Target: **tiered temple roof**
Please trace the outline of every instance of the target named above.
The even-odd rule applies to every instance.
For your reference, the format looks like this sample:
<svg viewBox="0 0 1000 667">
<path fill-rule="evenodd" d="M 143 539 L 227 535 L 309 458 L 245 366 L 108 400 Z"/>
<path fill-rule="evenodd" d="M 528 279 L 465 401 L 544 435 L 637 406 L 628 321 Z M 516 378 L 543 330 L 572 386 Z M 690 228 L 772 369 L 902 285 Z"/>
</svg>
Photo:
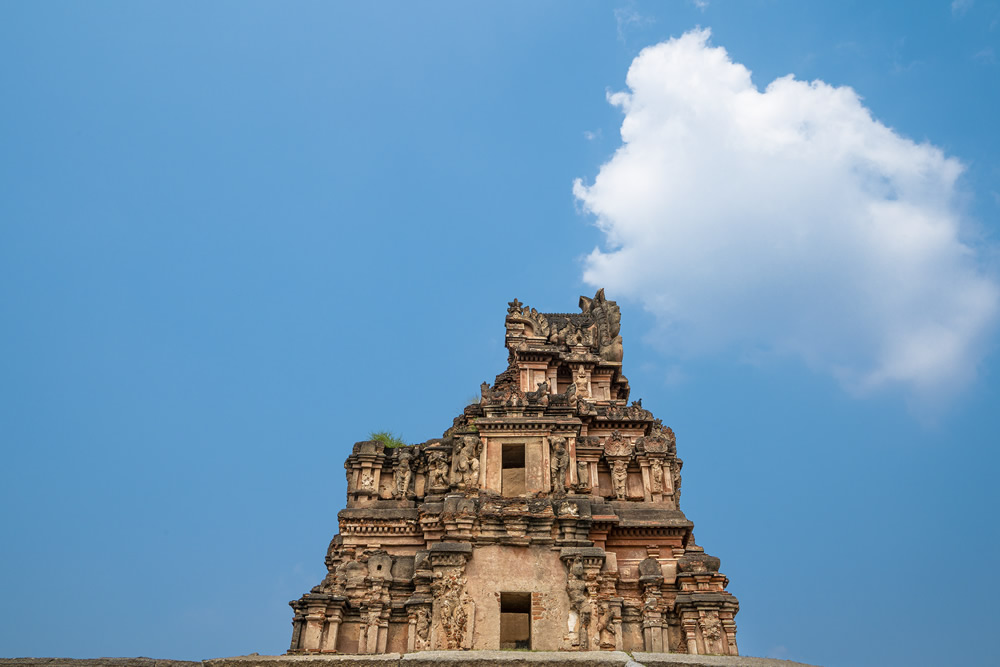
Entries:
<svg viewBox="0 0 1000 667">
<path fill-rule="evenodd" d="M 619 307 L 599 290 L 594 298 L 580 297 L 581 314 L 545 314 L 512 300 L 505 319 L 508 368 L 481 388 L 481 400 L 466 407 L 440 438 L 394 448 L 379 441 L 357 442 L 347 460 L 347 508 L 339 513 L 340 533 L 333 538 L 326 557 L 327 577 L 292 605 L 294 612 L 291 653 L 377 653 L 448 649 L 627 650 L 736 655 L 736 598 L 724 590 L 729 580 L 719 572 L 719 561 L 694 543 L 693 525 L 680 509 L 682 465 L 674 433 L 637 401 L 629 403 L 630 385 L 623 373 Z"/>
</svg>

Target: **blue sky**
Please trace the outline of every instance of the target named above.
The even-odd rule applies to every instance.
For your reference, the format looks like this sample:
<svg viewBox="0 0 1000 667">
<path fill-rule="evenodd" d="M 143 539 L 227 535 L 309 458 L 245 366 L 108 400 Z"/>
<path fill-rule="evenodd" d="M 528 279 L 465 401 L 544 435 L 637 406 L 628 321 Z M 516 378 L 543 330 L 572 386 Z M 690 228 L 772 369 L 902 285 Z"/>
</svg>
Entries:
<svg viewBox="0 0 1000 667">
<path fill-rule="evenodd" d="M 412 442 L 438 436 L 487 379 L 504 369 L 503 317 L 513 297 L 543 311 L 570 311 L 600 283 L 622 307 L 626 370 L 636 398 L 675 429 L 685 466 L 683 508 L 696 523 L 698 542 L 719 557 L 743 608 L 738 617 L 740 651 L 827 665 L 987 664 L 995 622 L 998 490 L 997 229 L 1000 207 L 1000 138 L 995 119 L 1000 89 L 1000 2 L 797 2 L 392 3 L 1 3 L 0 8 L 0 439 L 5 463 L 0 486 L 0 656 L 146 656 L 195 659 L 287 649 L 291 600 L 318 582 L 344 494 L 343 458 L 371 430 L 392 429 Z"/>
</svg>

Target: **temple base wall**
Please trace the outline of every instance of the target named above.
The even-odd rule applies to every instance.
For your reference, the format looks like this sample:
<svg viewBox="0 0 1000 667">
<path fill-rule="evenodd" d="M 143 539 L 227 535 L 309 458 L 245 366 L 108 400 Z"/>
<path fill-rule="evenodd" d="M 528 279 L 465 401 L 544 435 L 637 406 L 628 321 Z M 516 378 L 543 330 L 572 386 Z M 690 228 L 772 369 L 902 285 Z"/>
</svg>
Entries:
<svg viewBox="0 0 1000 667">
<path fill-rule="evenodd" d="M 570 650 L 566 621 L 569 611 L 569 602 L 562 586 L 552 583 L 565 581 L 566 571 L 556 551 L 494 545 L 480 546 L 466 567 L 469 594 L 476 603 L 475 645 L 485 650 L 500 649 L 500 593 L 531 593 L 531 649 L 547 651 Z"/>
</svg>

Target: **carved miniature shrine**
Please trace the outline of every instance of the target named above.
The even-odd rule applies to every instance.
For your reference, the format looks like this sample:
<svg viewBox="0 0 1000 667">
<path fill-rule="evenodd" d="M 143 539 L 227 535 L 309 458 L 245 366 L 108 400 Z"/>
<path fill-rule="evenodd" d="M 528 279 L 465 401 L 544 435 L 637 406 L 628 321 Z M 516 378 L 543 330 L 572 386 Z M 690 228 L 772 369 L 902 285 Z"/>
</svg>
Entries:
<svg viewBox="0 0 1000 667">
<path fill-rule="evenodd" d="M 376 653 L 452 649 L 613 650 L 736 655 L 736 598 L 724 590 L 729 580 L 719 572 L 719 561 L 694 543 L 693 526 L 680 509 L 682 460 L 676 454 L 675 435 L 637 401 L 629 404 L 629 382 L 623 374 L 619 307 L 600 290 L 593 299 L 580 297 L 581 314 L 547 314 L 511 301 L 505 321 L 509 364 L 492 385 L 482 384 L 480 401 L 466 407 L 440 439 L 395 448 L 374 440 L 356 443 L 346 462 L 348 499 L 326 557 L 327 577 L 295 602 L 291 653 Z"/>
</svg>

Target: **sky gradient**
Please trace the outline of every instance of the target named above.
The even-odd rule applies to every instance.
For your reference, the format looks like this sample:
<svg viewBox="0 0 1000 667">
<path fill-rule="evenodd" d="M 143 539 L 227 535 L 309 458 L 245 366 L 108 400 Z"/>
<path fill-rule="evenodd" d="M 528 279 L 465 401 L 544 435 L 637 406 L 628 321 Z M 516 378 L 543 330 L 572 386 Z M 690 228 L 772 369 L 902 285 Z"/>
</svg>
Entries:
<svg viewBox="0 0 1000 667">
<path fill-rule="evenodd" d="M 0 440 L 5 464 L 0 470 L 0 656 L 200 658 L 286 651 L 291 631 L 290 601 L 318 583 L 346 488 L 342 464 L 353 442 L 390 429 L 412 443 L 439 436 L 486 381 L 506 368 L 502 318 L 514 297 L 543 312 L 575 311 L 578 297 L 603 284 L 619 303 L 631 394 L 675 430 L 684 464 L 683 507 L 742 604 L 737 620 L 741 653 L 829 665 L 990 664 L 1000 583 L 990 573 L 1000 554 L 996 522 L 1000 392 L 995 303 L 1000 175 L 1000 2 L 809 2 L 331 3 L 1 2 L 0 19 Z M 866 218 L 858 211 L 885 211 L 888 202 L 906 215 Z M 914 251 L 914 219 L 927 221 L 920 251 Z M 782 97 L 767 86 L 791 74 Z"/>
</svg>

